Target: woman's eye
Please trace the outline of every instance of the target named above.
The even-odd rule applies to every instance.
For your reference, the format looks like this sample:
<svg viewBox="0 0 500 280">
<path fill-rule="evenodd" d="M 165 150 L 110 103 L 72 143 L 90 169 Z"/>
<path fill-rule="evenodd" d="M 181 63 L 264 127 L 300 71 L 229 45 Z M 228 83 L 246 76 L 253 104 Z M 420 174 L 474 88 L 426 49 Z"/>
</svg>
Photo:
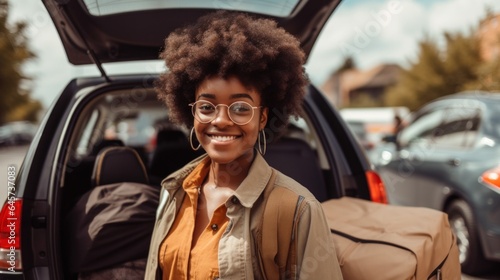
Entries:
<svg viewBox="0 0 500 280">
<path fill-rule="evenodd" d="M 236 113 L 245 113 L 250 111 L 251 109 L 251 107 L 245 104 L 233 104 L 231 107 L 231 111 L 235 112 Z"/>
<path fill-rule="evenodd" d="M 198 107 L 198 109 L 202 112 L 211 112 L 215 110 L 214 106 L 210 104 L 200 104 Z"/>
</svg>

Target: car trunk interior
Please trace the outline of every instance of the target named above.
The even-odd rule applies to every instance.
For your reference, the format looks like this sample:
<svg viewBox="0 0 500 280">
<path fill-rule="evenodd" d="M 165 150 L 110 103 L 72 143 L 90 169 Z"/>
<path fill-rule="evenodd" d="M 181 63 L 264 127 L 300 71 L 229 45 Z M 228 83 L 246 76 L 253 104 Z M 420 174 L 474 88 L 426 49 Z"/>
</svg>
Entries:
<svg viewBox="0 0 500 280">
<path fill-rule="evenodd" d="M 96 95 L 89 93 L 87 99 L 83 96 L 78 116 L 71 116 L 74 120 L 68 147 L 64 148 L 65 154 L 65 165 L 59 191 L 62 210 L 61 223 L 61 236 L 68 236 L 67 228 L 71 228 L 71 223 L 66 214 L 72 212 L 79 201 L 95 187 L 96 167 L 99 153 L 108 147 L 128 147 L 135 151 L 146 168 L 148 179 L 147 183 L 158 190 L 162 179 L 185 164 L 203 153 L 202 149 L 194 152 L 189 143 L 189 129 L 174 124 L 168 120 L 166 106 L 157 99 L 155 91 L 151 88 L 137 88 L 114 90 Z M 293 178 L 305 186 L 322 202 L 332 196 L 326 182 L 333 182 L 333 176 L 328 159 L 322 153 L 318 153 L 323 147 L 306 114 L 298 119 L 292 118 L 285 133 L 278 139 L 273 135 L 268 135 L 268 143 L 265 157 L 270 165 Z M 63 260 L 67 261 L 74 252 L 71 244 L 64 244 Z M 133 163 L 118 160 L 116 170 L 127 170 Z M 69 278 L 74 277 L 74 272 L 70 272 L 65 263 L 65 272 Z M 64 237 L 62 243 L 70 243 Z"/>
</svg>

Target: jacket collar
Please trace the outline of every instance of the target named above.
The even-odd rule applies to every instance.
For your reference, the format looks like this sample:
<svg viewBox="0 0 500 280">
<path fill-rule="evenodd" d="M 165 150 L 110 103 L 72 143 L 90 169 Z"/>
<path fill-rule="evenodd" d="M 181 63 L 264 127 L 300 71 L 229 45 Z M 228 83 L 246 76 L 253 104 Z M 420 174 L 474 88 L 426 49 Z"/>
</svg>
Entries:
<svg viewBox="0 0 500 280">
<path fill-rule="evenodd" d="M 260 153 L 256 152 L 256 155 L 251 165 L 247 176 L 236 190 L 233 196 L 237 197 L 243 207 L 251 208 L 255 202 L 259 197 L 265 188 L 271 176 L 272 170 Z M 171 194 L 180 188 L 182 188 L 182 184 L 185 178 L 204 160 L 208 157 L 206 154 L 195 159 L 177 171 L 171 174 L 161 182 L 161 186 Z"/>
<path fill-rule="evenodd" d="M 260 153 L 256 152 L 255 158 L 250 168 L 247 176 L 236 190 L 234 194 L 240 202 L 244 207 L 251 208 L 255 202 L 260 196 L 264 190 L 271 176 L 272 170 Z"/>
</svg>

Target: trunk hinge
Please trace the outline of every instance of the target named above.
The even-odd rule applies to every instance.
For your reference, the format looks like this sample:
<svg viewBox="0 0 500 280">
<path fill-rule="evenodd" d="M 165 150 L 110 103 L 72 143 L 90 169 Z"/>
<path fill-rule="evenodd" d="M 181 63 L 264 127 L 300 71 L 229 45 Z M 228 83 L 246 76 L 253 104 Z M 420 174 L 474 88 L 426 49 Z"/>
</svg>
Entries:
<svg viewBox="0 0 500 280">
<path fill-rule="evenodd" d="M 102 64 L 96 56 L 95 54 L 90 48 L 85 40 L 82 41 L 84 41 L 87 48 L 87 53 L 91 59 L 97 67 L 102 76 L 106 81 L 107 82 L 111 82 L 111 80 L 107 75 L 103 67 L 102 68 Z"/>
</svg>

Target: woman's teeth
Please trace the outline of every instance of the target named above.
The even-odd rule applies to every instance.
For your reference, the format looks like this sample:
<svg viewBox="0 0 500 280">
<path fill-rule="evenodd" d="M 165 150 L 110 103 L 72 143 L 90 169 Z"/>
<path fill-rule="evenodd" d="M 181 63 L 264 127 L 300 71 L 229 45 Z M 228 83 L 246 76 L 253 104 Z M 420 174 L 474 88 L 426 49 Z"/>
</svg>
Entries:
<svg viewBox="0 0 500 280">
<path fill-rule="evenodd" d="M 209 136 L 214 140 L 221 142 L 223 142 L 233 140 L 237 138 L 236 136 L 226 136 L 214 135 Z"/>
</svg>

